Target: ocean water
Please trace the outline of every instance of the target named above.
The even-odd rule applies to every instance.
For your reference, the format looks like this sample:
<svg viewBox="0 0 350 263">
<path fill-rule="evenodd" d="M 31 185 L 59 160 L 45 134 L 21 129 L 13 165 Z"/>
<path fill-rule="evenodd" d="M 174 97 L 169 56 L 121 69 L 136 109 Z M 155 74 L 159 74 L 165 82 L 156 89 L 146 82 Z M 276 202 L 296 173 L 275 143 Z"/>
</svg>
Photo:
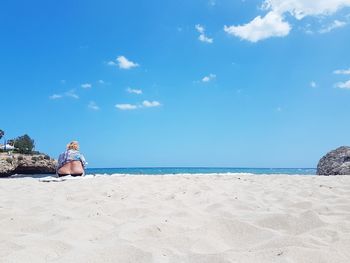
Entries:
<svg viewBox="0 0 350 263">
<path fill-rule="evenodd" d="M 157 167 L 153 168 L 89 168 L 86 170 L 86 174 L 103 174 L 107 175 L 118 174 L 143 175 L 152 175 L 175 174 L 213 174 L 236 173 L 240 173 L 263 174 L 272 174 L 305 175 L 316 175 L 316 168 L 195 168 L 169 167 L 165 168 Z"/>
</svg>

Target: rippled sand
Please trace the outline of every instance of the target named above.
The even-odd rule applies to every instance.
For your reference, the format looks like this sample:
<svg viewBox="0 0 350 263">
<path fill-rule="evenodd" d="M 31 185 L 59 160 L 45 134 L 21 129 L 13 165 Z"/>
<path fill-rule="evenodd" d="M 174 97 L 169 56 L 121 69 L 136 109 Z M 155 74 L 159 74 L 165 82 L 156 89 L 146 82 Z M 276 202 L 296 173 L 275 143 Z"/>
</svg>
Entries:
<svg viewBox="0 0 350 263">
<path fill-rule="evenodd" d="M 98 177 L 45 183 L 29 178 L 0 180 L 0 262 L 119 262 L 174 262 L 222 263 L 235 262 L 305 262 L 346 263 L 350 262 L 350 176 L 327 177 L 272 175 L 261 176 L 238 174 L 225 175 L 129 176 Z"/>
</svg>

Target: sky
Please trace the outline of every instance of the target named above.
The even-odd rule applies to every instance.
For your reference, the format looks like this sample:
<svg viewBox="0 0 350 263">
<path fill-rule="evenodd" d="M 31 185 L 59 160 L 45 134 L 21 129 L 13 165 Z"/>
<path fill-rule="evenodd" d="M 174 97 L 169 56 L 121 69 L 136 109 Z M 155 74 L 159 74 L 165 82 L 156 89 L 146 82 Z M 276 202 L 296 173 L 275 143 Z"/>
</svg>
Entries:
<svg viewBox="0 0 350 263">
<path fill-rule="evenodd" d="M 326 152 L 342 145 L 349 145 L 350 116 L 350 0 L 192 0 L 151 0 L 147 1 L 91 0 L 31 0 L 2 0 L 0 7 L 0 55 L 1 127 L 7 140 L 28 133 L 35 141 L 36 149 L 57 158 L 69 141 L 78 140 L 90 167 L 151 167 L 155 166 L 248 167 L 316 167 L 318 161 Z"/>
</svg>

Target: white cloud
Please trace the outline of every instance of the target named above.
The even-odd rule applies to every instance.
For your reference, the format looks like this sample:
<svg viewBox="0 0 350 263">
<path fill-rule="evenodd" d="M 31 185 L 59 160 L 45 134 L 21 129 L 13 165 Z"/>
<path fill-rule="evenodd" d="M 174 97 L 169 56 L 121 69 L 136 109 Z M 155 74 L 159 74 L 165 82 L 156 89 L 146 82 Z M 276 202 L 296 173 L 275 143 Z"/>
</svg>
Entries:
<svg viewBox="0 0 350 263">
<path fill-rule="evenodd" d="M 83 83 L 85 84 L 81 84 L 81 87 L 85 89 L 91 88 L 93 86 L 89 83 Z"/>
<path fill-rule="evenodd" d="M 196 30 L 200 33 L 200 34 L 198 38 L 201 42 L 212 43 L 213 43 L 213 38 L 210 38 L 205 35 L 205 30 L 204 26 L 203 26 L 199 24 L 195 25 Z"/>
<path fill-rule="evenodd" d="M 117 66 L 118 64 L 113 61 L 109 61 L 108 63 L 107 61 L 107 65 L 112 66 Z"/>
<path fill-rule="evenodd" d="M 350 89 L 350 80 L 349 80 L 345 82 L 340 82 L 336 84 L 336 87 L 342 89 Z"/>
<path fill-rule="evenodd" d="M 157 101 L 151 101 L 145 100 L 141 103 L 143 104 L 136 105 L 138 104 L 116 104 L 115 107 L 120 110 L 134 110 L 138 109 L 147 108 L 157 107 L 161 106 L 161 103 Z"/>
<path fill-rule="evenodd" d="M 49 98 L 53 100 L 62 98 L 63 96 L 59 94 L 54 94 L 49 97 Z"/>
<path fill-rule="evenodd" d="M 269 12 L 264 17 L 258 16 L 248 23 L 240 26 L 225 26 L 224 29 L 227 33 L 252 42 L 257 42 L 264 39 L 272 37 L 280 37 L 287 36 L 293 27 L 285 19 L 286 15 L 288 14 L 299 20 L 300 20 L 308 16 L 328 16 L 333 14 L 343 8 L 350 6 L 350 0 L 264 0 L 261 8 Z M 320 33 L 325 33 L 339 27 L 345 26 L 342 21 L 335 20 L 333 24 L 320 30 Z"/>
<path fill-rule="evenodd" d="M 310 84 L 310 85 L 312 88 L 316 88 L 317 87 L 317 83 L 315 81 L 311 81 Z"/>
<path fill-rule="evenodd" d="M 123 56 L 119 56 L 117 59 L 117 61 L 120 63 L 118 64 L 121 69 L 129 69 L 140 66 L 136 63 L 129 60 L 125 57 Z"/>
<path fill-rule="evenodd" d="M 92 101 L 88 104 L 88 108 L 96 111 L 100 109 L 98 105 L 93 101 Z"/>
<path fill-rule="evenodd" d="M 288 13 L 295 17 L 296 19 L 300 20 L 307 16 L 331 15 L 343 8 L 350 5 L 350 0 L 265 0 L 263 3 L 263 9 L 272 10 L 280 14 Z"/>
<path fill-rule="evenodd" d="M 107 65 L 112 66 L 117 66 L 121 69 L 131 69 L 139 66 L 140 65 L 136 63 L 129 60 L 124 56 L 118 56 L 115 61 L 111 61 L 107 62 Z"/>
<path fill-rule="evenodd" d="M 101 79 L 97 81 L 97 84 L 101 86 L 102 85 L 109 85 L 112 83 L 108 82 L 105 81 Z"/>
<path fill-rule="evenodd" d="M 335 20 L 331 23 L 331 24 L 326 27 L 325 27 L 320 30 L 319 29 L 319 33 L 327 33 L 335 29 L 343 27 L 347 25 L 347 23 L 343 21 Z"/>
<path fill-rule="evenodd" d="M 115 107 L 120 110 L 135 110 L 139 107 L 137 105 L 129 104 L 116 104 Z"/>
<path fill-rule="evenodd" d="M 50 96 L 49 95 L 49 99 L 55 100 L 56 99 L 60 99 L 65 97 L 69 97 L 75 99 L 79 99 L 79 96 L 76 94 L 75 89 L 71 89 L 73 90 L 70 90 L 62 94 L 54 94 Z"/>
<path fill-rule="evenodd" d="M 139 95 L 143 93 L 141 89 L 137 89 L 127 88 L 127 92 L 133 94 L 135 94 Z"/>
<path fill-rule="evenodd" d="M 336 70 L 332 73 L 337 74 L 346 75 L 350 75 L 350 67 L 349 69 L 343 70 Z"/>
<path fill-rule="evenodd" d="M 205 28 L 199 24 L 195 25 L 195 27 L 198 32 L 202 34 L 205 32 Z"/>
<path fill-rule="evenodd" d="M 224 26 L 224 31 L 231 35 L 236 36 L 242 39 L 247 40 L 251 42 L 257 42 L 264 39 L 272 37 L 282 37 L 288 35 L 291 29 L 291 27 L 288 22 L 284 21 L 282 16 L 277 13 L 273 12 L 269 12 L 265 17 L 258 16 L 250 22 L 244 25 L 234 26 Z"/>
<path fill-rule="evenodd" d="M 216 75 L 214 74 L 209 74 L 209 75 L 202 78 L 202 82 L 209 82 L 216 78 Z"/>
<path fill-rule="evenodd" d="M 161 106 L 160 102 L 156 101 L 151 101 L 145 100 L 144 102 L 143 100 L 142 106 L 145 107 L 157 107 Z"/>
<path fill-rule="evenodd" d="M 210 38 L 203 34 L 201 34 L 198 38 L 201 42 L 212 43 L 213 43 L 213 38 Z"/>
<path fill-rule="evenodd" d="M 79 97 L 75 92 L 75 90 L 71 90 L 64 93 L 64 95 L 68 97 L 74 98 L 75 99 L 79 99 Z"/>
</svg>

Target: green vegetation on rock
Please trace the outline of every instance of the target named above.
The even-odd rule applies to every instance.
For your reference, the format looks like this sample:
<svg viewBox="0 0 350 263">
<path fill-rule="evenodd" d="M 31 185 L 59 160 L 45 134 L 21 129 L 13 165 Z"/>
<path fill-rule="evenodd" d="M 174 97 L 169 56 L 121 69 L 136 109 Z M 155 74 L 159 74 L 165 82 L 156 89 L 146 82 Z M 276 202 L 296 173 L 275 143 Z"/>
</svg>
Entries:
<svg viewBox="0 0 350 263">
<path fill-rule="evenodd" d="M 30 138 L 26 133 L 25 135 L 18 137 L 15 139 L 14 146 L 19 153 L 28 154 L 32 153 L 35 146 L 34 141 L 34 140 Z"/>
</svg>

